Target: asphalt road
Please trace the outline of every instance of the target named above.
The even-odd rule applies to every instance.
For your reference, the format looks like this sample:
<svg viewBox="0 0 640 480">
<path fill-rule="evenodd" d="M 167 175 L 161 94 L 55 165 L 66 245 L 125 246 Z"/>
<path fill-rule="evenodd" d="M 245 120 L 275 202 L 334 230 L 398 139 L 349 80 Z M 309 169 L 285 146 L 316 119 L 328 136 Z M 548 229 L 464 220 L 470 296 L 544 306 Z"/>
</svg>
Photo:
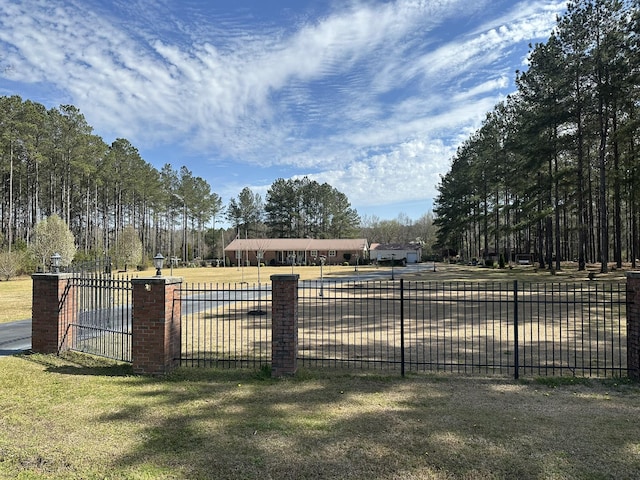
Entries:
<svg viewBox="0 0 640 480">
<path fill-rule="evenodd" d="M 16 354 L 31 349 L 31 319 L 0 324 L 0 357 Z"/>
</svg>

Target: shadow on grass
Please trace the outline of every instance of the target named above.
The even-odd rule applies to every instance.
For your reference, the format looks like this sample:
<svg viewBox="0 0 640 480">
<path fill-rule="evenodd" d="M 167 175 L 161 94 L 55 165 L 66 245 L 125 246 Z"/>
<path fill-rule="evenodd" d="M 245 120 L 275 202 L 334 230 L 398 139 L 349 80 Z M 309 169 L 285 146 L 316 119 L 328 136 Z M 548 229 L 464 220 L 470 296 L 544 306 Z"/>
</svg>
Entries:
<svg viewBox="0 0 640 480">
<path fill-rule="evenodd" d="M 22 349 L 0 349 L 0 357 L 17 355 L 24 354 L 26 350 Z"/>
<path fill-rule="evenodd" d="M 467 378 L 443 375 L 410 375 L 403 379 L 374 371 L 300 370 L 295 378 L 271 379 L 268 371 L 179 368 L 166 377 L 129 377 L 130 367 L 105 359 L 74 353 L 62 357 L 29 354 L 23 359 L 44 366 L 46 371 L 64 375 L 87 375 L 115 377 L 106 381 L 97 379 L 99 393 L 89 377 L 71 404 L 84 409 L 92 432 L 113 432 L 100 441 L 101 453 L 116 450 L 112 445 L 125 440 L 130 447 L 108 457 L 97 469 L 110 472 L 111 478 L 260 479 L 352 478 L 357 479 L 548 478 L 632 478 L 640 468 L 640 424 L 634 420 L 640 415 L 640 386 L 615 380 L 582 382 L 566 380 L 516 381 L 500 378 Z M 64 383 L 56 376 L 56 385 Z"/>
<path fill-rule="evenodd" d="M 373 374 L 301 372 L 297 378 L 276 380 L 266 377 L 265 372 L 180 369 L 167 377 L 155 380 L 157 390 L 138 393 L 147 399 L 147 410 L 142 414 L 138 404 L 98 420 L 106 422 L 133 421 L 144 415 L 150 418 L 142 427 L 141 441 L 136 449 L 114 461 L 115 469 L 152 470 L 158 475 L 179 478 L 247 478 L 546 478 L 551 477 L 580 478 L 588 474 L 607 476 L 610 471 L 628 472 L 640 466 L 640 459 L 622 454 L 635 434 L 629 431 L 618 443 L 605 440 L 631 419 L 624 417 L 625 403 L 612 406 L 597 388 L 594 396 L 585 385 L 570 385 L 582 390 L 579 395 L 556 388 L 501 379 L 468 379 L 418 376 L 402 379 Z M 639 390 L 630 386 L 635 399 Z"/>
<path fill-rule="evenodd" d="M 44 366 L 47 372 L 69 375 L 80 375 L 101 376 L 116 377 L 129 376 L 133 375 L 132 364 L 117 362 L 113 360 L 75 352 L 63 352 L 59 356 L 35 354 L 28 352 L 20 356 L 26 360 Z"/>
</svg>

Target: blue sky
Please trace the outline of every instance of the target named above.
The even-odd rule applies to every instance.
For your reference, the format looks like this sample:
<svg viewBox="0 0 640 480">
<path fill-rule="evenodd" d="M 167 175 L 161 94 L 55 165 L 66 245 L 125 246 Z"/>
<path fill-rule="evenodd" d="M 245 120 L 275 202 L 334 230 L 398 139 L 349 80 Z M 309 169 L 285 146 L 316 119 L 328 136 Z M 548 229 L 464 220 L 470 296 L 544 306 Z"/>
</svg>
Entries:
<svg viewBox="0 0 640 480">
<path fill-rule="evenodd" d="M 474 131 L 494 105 L 514 90 L 515 71 L 525 69 L 529 44 L 546 41 L 566 1 L 448 0 L 348 1 L 268 0 L 112 0 L 0 0 L 0 95 L 19 95 L 50 107 L 71 103 L 79 108 L 96 133 L 109 143 L 121 136 L 137 147 L 144 159 L 160 169 L 167 162 L 177 170 L 183 165 L 207 181 L 225 203 L 247 186 L 264 197 L 274 179 L 306 176 L 344 192 L 363 218 L 394 219 L 401 213 L 414 220 L 431 210 L 438 183 L 458 145 Z"/>
</svg>

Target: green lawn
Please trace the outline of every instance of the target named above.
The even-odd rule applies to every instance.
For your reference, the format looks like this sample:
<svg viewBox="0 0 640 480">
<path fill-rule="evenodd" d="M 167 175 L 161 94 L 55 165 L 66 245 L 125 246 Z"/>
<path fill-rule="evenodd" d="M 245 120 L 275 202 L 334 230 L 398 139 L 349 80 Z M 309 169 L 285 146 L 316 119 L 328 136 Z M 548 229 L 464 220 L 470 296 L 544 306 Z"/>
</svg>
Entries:
<svg viewBox="0 0 640 480">
<path fill-rule="evenodd" d="M 62 357 L 35 355 L 0 358 L 0 478 L 49 479 L 276 479 L 452 479 L 456 478 L 579 479 L 637 479 L 640 466 L 640 385 L 621 380 L 590 380 L 566 378 L 519 381 L 496 378 L 470 378 L 428 375 L 400 377 L 330 371 L 301 371 L 294 379 L 272 380 L 266 372 L 179 369 L 166 378 L 133 377 L 129 366 L 78 354 Z"/>
<path fill-rule="evenodd" d="M 3 305 L 0 309 L 0 323 L 3 323 L 31 318 L 32 292 L 32 282 L 31 277 L 23 276 L 7 281 L 0 281 L 0 305 Z"/>
</svg>

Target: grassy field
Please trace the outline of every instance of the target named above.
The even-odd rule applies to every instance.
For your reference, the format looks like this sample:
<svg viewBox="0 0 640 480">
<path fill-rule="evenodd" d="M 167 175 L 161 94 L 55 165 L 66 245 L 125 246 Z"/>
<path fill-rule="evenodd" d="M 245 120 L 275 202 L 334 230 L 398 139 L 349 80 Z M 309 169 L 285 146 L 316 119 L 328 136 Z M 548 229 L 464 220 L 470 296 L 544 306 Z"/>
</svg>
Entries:
<svg viewBox="0 0 640 480">
<path fill-rule="evenodd" d="M 512 269 L 496 269 L 444 264 L 437 264 L 435 273 L 431 268 L 433 264 L 428 264 L 422 273 L 416 274 L 403 273 L 403 267 L 395 267 L 396 278 L 442 282 L 504 282 L 516 280 L 527 282 L 574 282 L 587 281 L 589 272 L 598 272 L 598 267 L 594 265 L 586 271 L 578 272 L 575 265 L 569 263 L 560 271 L 553 275 L 545 271 L 539 271 L 532 267 L 516 267 Z M 32 286 L 31 277 L 24 276 L 8 281 L 0 281 L 0 303 L 3 307 L 0 311 L 0 323 L 31 318 Z M 243 268 L 232 267 L 222 268 L 175 268 L 172 275 L 184 278 L 185 283 L 205 284 L 212 283 L 258 282 L 258 268 L 254 266 Z M 325 266 L 323 272 L 325 278 L 329 279 L 354 274 L 354 267 L 336 266 Z M 260 271 L 260 283 L 268 282 L 271 275 L 291 272 L 290 267 L 262 267 Z M 293 271 L 303 280 L 320 278 L 319 267 L 295 267 Z M 605 275 L 596 274 L 595 281 L 601 282 L 624 281 L 627 268 L 611 272 Z M 152 269 L 141 272 L 132 272 L 131 276 L 150 276 L 155 274 Z M 363 274 L 377 269 L 375 266 L 359 266 L 359 271 Z M 162 274 L 169 275 L 170 269 L 164 269 Z M 390 271 L 392 267 L 379 267 Z"/>
<path fill-rule="evenodd" d="M 0 323 L 4 323 L 17 320 L 21 320 L 31 318 L 32 292 L 32 282 L 31 277 L 23 276 L 7 281 L 0 282 L 0 305 L 3 305 L 0 309 Z"/>
<path fill-rule="evenodd" d="M 0 322 L 3 323 L 31 318 L 32 292 L 32 281 L 30 276 L 23 276 L 7 281 L 0 281 Z M 258 268 L 254 266 L 243 268 L 230 267 L 224 268 L 173 268 L 173 276 L 182 277 L 186 283 L 196 283 L 206 284 L 213 283 L 258 282 Z M 270 275 L 291 273 L 291 268 L 285 267 L 262 267 L 260 271 L 260 283 L 269 282 Z M 311 279 L 320 277 L 319 267 L 294 267 L 294 273 L 299 274 L 301 279 Z M 323 273 L 327 278 L 346 273 L 353 274 L 355 267 L 333 266 L 325 266 Z M 130 276 L 151 276 L 155 275 L 155 270 L 150 269 L 142 272 L 131 272 Z M 170 275 L 170 269 L 163 269 L 162 274 Z"/>
<path fill-rule="evenodd" d="M 443 376 L 390 377 L 333 371 L 302 371 L 294 378 L 273 381 L 266 372 L 179 369 L 166 378 L 132 377 L 129 366 L 74 353 L 65 357 L 35 355 L 0 358 L 0 478 L 34 479 L 438 479 L 634 479 L 640 470 L 640 386 L 625 381 L 554 378 L 523 381 Z"/>
</svg>

